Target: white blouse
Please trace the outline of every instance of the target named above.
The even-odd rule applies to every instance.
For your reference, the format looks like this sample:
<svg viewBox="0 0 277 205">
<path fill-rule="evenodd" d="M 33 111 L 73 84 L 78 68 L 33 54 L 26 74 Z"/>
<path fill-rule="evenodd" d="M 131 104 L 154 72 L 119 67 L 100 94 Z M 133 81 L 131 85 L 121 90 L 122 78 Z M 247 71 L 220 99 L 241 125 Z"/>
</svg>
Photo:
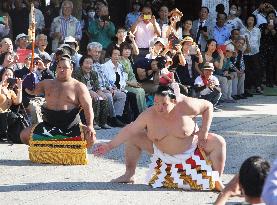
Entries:
<svg viewBox="0 0 277 205">
<path fill-rule="evenodd" d="M 123 90 L 125 89 L 126 83 L 126 74 L 124 74 L 123 66 L 119 63 L 115 71 L 115 66 L 112 62 L 112 60 L 110 60 L 103 64 L 102 65 L 102 69 L 104 74 L 109 81 L 109 82 L 111 85 L 115 85 L 116 79 L 116 73 L 117 71 L 120 76 L 120 80 L 119 85 L 120 83 L 120 89 Z"/>
<path fill-rule="evenodd" d="M 241 29 L 241 35 L 246 36 L 247 36 L 250 46 L 251 51 L 249 53 L 245 53 L 245 55 L 254 55 L 258 53 L 259 53 L 260 42 L 261 36 L 261 32 L 259 28 L 255 27 L 251 30 L 251 31 L 246 28 Z"/>
</svg>

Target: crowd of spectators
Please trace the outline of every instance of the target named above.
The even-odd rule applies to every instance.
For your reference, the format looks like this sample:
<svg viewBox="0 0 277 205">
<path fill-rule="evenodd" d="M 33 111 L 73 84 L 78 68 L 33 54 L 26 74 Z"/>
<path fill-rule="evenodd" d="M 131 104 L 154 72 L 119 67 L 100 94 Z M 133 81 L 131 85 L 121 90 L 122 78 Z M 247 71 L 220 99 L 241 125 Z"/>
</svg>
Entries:
<svg viewBox="0 0 277 205">
<path fill-rule="evenodd" d="M 276 33 L 277 25 L 276 11 L 269 1 L 262 1 L 259 7 L 244 19 L 240 18 L 238 5 L 230 4 L 229 11 L 225 11 L 224 4 L 216 5 L 216 19 L 211 19 L 209 9 L 203 6 L 200 10 L 198 19 L 184 18 L 182 12 L 168 4 L 160 4 L 158 8 L 153 8 L 150 0 L 142 4 L 138 1 L 134 1 L 130 11 L 126 16 L 125 25 L 115 25 L 110 18 L 108 3 L 104 0 L 83 0 L 82 17 L 78 19 L 72 15 L 74 4 L 69 0 L 52 0 L 47 7 L 42 7 L 42 1 L 34 0 L 36 28 L 35 53 L 35 66 L 30 66 L 31 43 L 28 36 L 28 30 L 30 19 L 30 0 L 15 0 L 13 1 L 2 1 L 1 6 L 0 29 L 1 47 L 0 54 L 0 69 L 11 68 L 14 72 L 14 76 L 23 80 L 23 103 L 28 112 L 32 112 L 29 106 L 35 97 L 29 94 L 36 83 L 44 79 L 55 78 L 56 64 L 63 55 L 69 55 L 74 63 L 74 72 L 73 77 L 86 84 L 90 92 L 96 114 L 95 127 L 108 129 L 112 126 L 123 126 L 133 120 L 145 109 L 153 104 L 153 94 L 159 84 L 178 86 L 181 93 L 189 96 L 207 99 L 213 103 L 215 111 L 220 111 L 219 107 L 227 103 L 235 103 L 239 100 L 251 97 L 255 94 L 262 94 L 265 86 L 272 87 L 276 84 L 276 70 L 277 56 L 275 52 L 277 45 L 277 37 Z"/>
</svg>

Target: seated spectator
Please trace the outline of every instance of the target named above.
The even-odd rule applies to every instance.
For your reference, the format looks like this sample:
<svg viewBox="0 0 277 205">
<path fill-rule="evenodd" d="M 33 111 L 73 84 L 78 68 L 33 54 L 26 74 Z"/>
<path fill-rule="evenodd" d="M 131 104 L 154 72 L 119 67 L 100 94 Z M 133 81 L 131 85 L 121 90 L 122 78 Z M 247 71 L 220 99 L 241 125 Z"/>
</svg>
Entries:
<svg viewBox="0 0 277 205">
<path fill-rule="evenodd" d="M 168 25 L 169 21 L 168 17 L 169 11 L 167 6 L 163 5 L 164 6 L 161 6 L 158 13 L 159 17 L 157 20 L 157 22 L 159 25 L 161 29 L 162 34 L 163 33 L 163 29 L 162 31 L 163 25 Z"/>
<path fill-rule="evenodd" d="M 125 89 L 130 92 L 132 92 L 136 94 L 137 105 L 138 107 L 139 113 L 143 112 L 146 108 L 146 105 L 145 92 L 143 88 L 141 88 L 141 86 L 137 81 L 135 75 L 133 71 L 132 65 L 129 59 L 129 58 L 131 54 L 131 49 L 132 49 L 128 43 L 122 43 L 120 47 L 121 55 L 120 61 L 119 61 L 122 65 L 125 73 L 127 74 L 126 81 L 126 85 Z"/>
<path fill-rule="evenodd" d="M 241 19 L 237 17 L 238 5 L 234 4 L 231 4 L 229 8 L 229 15 L 228 15 L 226 24 L 230 32 L 231 31 L 235 29 L 238 29 L 239 30 L 244 27 L 243 23 Z"/>
<path fill-rule="evenodd" d="M 9 38 L 3 38 L 0 43 L 0 54 L 2 53 L 9 52 L 13 53 L 13 44 L 11 39 Z"/>
<path fill-rule="evenodd" d="M 141 5 L 138 0 L 137 0 L 133 2 L 132 7 L 132 11 L 127 14 L 125 20 L 125 26 L 128 31 L 131 27 L 137 20 L 141 14 L 140 11 Z"/>
<path fill-rule="evenodd" d="M 51 59 L 50 55 L 46 52 L 46 47 L 47 49 L 48 43 L 47 36 L 43 34 L 40 34 L 36 36 L 36 42 L 35 40 L 36 47 L 34 51 L 41 57 L 43 56 L 47 56 L 47 59 Z"/>
<path fill-rule="evenodd" d="M 109 82 L 110 84 L 109 90 L 113 93 L 114 93 L 113 96 L 117 96 L 121 100 L 115 99 L 114 98 L 114 103 L 115 115 L 117 119 L 121 119 L 123 114 L 125 104 L 126 100 L 126 93 L 125 91 L 126 81 L 123 70 L 122 65 L 119 63 L 120 51 L 119 49 L 115 47 L 112 51 L 112 55 L 110 60 L 103 64 L 102 65 L 102 69 L 105 76 Z"/>
<path fill-rule="evenodd" d="M 210 101 L 214 106 L 214 110 L 216 111 L 220 109 L 216 108 L 216 105 L 221 96 L 221 90 L 220 92 L 219 82 L 217 78 L 213 75 L 214 67 L 212 63 L 205 63 L 204 67 L 203 68 L 203 75 L 199 76 L 195 79 L 195 84 L 194 82 L 195 87 L 194 87 L 196 92 L 199 93 L 199 98 L 204 99 Z"/>
<path fill-rule="evenodd" d="M 188 37 L 186 36 L 192 37 L 192 27 L 193 23 L 191 19 L 188 19 L 184 21 L 183 26 L 183 32 L 182 34 L 183 38 Z"/>
<path fill-rule="evenodd" d="M 236 72 L 236 68 L 235 67 L 231 61 L 232 56 L 233 57 L 235 50 L 234 46 L 232 44 L 228 44 L 226 48 L 226 50 L 224 58 L 223 65 L 221 69 L 218 69 L 216 68 L 214 73 L 216 76 L 218 78 L 222 94 L 221 100 L 224 102 L 230 103 L 234 103 L 236 102 L 232 97 L 232 81 L 234 77 L 233 72 Z"/>
<path fill-rule="evenodd" d="M 72 36 L 78 41 L 80 41 L 82 36 L 82 31 L 80 22 L 76 18 L 72 16 L 73 5 L 72 1 L 68 0 L 64 0 L 61 6 L 61 11 L 60 16 L 56 17 L 53 21 L 51 25 L 51 28 L 50 35 L 52 39 L 52 50 L 54 53 L 59 46 L 59 45 L 63 43 L 64 39 L 68 36 Z"/>
<path fill-rule="evenodd" d="M 163 38 L 168 39 L 173 38 L 170 36 L 174 35 L 173 36 L 177 37 L 177 39 L 181 40 L 183 35 L 182 34 L 182 26 L 180 21 L 183 15 L 183 13 L 181 12 L 176 8 L 171 11 L 170 10 L 169 17 L 169 21 L 168 25 L 164 24 L 162 30 L 163 31 L 162 36 Z"/>
<path fill-rule="evenodd" d="M 218 45 L 224 45 L 227 40 L 229 40 L 230 36 L 230 31 L 227 25 L 225 24 L 227 19 L 227 14 L 225 13 L 218 13 L 217 15 L 216 22 L 215 26 L 211 27 L 210 28 L 209 33 L 209 37 L 210 39 L 214 39 L 216 40 Z"/>
<path fill-rule="evenodd" d="M 149 52 L 151 53 L 148 53 L 145 57 L 145 58 L 150 59 L 154 59 L 159 56 L 164 56 L 169 50 L 165 47 L 167 46 L 165 40 L 163 38 L 159 37 L 156 37 L 151 40 L 153 41 L 150 41 L 150 47 Z"/>
<path fill-rule="evenodd" d="M 0 56 L 0 70 L 2 70 L 4 68 L 12 68 L 13 70 L 14 60 L 14 55 L 10 52 L 3 52 L 5 53 L 1 53 Z"/>
<path fill-rule="evenodd" d="M 69 36 L 64 39 L 64 44 L 66 44 L 70 46 L 72 50 L 73 54 L 72 53 L 71 58 L 75 64 L 74 65 L 74 70 L 76 70 L 80 68 L 79 62 L 81 57 L 82 57 L 82 55 L 78 53 L 79 48 L 78 43 L 74 37 L 70 36 Z"/>
<path fill-rule="evenodd" d="M 197 63 L 199 64 L 203 62 L 202 55 L 199 48 L 197 48 L 193 41 L 192 37 L 187 36 L 180 42 L 181 48 L 181 50 L 177 50 L 177 52 L 175 56 L 174 54 L 172 68 L 176 68 L 175 77 L 176 81 L 183 85 L 188 86 L 193 86 L 196 78 L 199 74 L 195 68 L 195 64 Z"/>
<path fill-rule="evenodd" d="M 22 33 L 18 35 L 17 34 L 15 42 L 16 48 L 16 50 L 21 49 L 27 49 L 29 45 L 28 37 L 29 36 L 23 33 Z"/>
<path fill-rule="evenodd" d="M 165 86 L 171 86 L 174 82 L 175 84 L 175 80 L 174 73 L 175 72 L 169 71 L 169 68 L 172 64 L 172 59 L 168 56 L 164 57 L 165 60 L 164 65 L 160 72 L 161 72 L 160 77 L 160 79 L 159 84 Z"/>
<path fill-rule="evenodd" d="M 277 201 L 277 160 L 275 160 L 272 166 L 264 184 L 262 195 L 262 200 L 266 203 L 264 204 L 271 205 L 275 205 Z"/>
<path fill-rule="evenodd" d="M 229 182 L 222 192 L 219 195 L 214 205 L 223 205 L 227 202 L 230 197 L 243 195 L 247 203 L 252 204 L 264 204 L 261 197 L 263 189 L 264 184 L 269 172 L 270 166 L 269 162 L 262 158 L 258 156 L 252 156 L 244 161 L 240 168 L 239 174 L 235 175 L 233 179 Z"/>
<path fill-rule="evenodd" d="M 213 63 L 216 69 L 221 69 L 223 65 L 224 55 L 222 50 L 221 49 L 217 49 L 217 43 L 215 39 L 209 39 L 207 42 L 206 48 L 204 53 L 202 53 L 203 62 L 199 64 L 200 63 L 196 63 L 195 68 L 199 74 L 200 75 L 202 75 L 202 69 L 205 63 L 208 62 Z"/>
<path fill-rule="evenodd" d="M 125 93 L 121 92 L 114 92 L 113 87 L 107 78 L 102 68 L 102 65 L 99 63 L 102 50 L 102 46 L 100 43 L 96 42 L 92 42 L 88 44 L 87 49 L 87 54 L 92 57 L 93 61 L 94 62 L 92 67 L 97 73 L 101 91 L 103 92 L 103 96 L 100 97 L 105 98 L 103 99 L 107 98 L 109 106 L 109 114 L 108 123 L 113 126 L 116 127 L 123 127 L 125 124 L 120 121 L 116 116 L 122 112 L 123 112 L 124 105 L 126 100 L 126 96 Z"/>
<path fill-rule="evenodd" d="M 161 36 L 161 31 L 159 26 L 156 20 L 154 15 L 152 15 L 152 11 L 150 7 L 144 6 L 142 10 L 142 14 L 141 15 L 138 19 L 132 26 L 130 30 L 135 36 L 136 43 L 139 49 L 139 56 L 136 57 L 138 58 L 144 58 L 149 51 L 149 43 L 154 37 Z"/>
<path fill-rule="evenodd" d="M 0 71 L 0 80 L 1 78 L 0 85 L 0 122 L 1 120 L 0 127 L 0 140 L 6 138 L 15 142 L 20 142 L 19 134 L 23 128 L 19 127 L 18 126 L 17 116 L 13 113 L 10 109 L 12 105 L 19 105 L 22 101 L 22 81 L 18 79 L 17 80 L 13 78 L 13 70 L 10 68 L 5 68 Z M 13 90 L 16 89 L 16 92 Z"/>
<path fill-rule="evenodd" d="M 135 63 L 133 68 L 137 80 L 141 85 L 141 86 L 145 91 L 145 93 L 149 94 L 153 94 L 157 89 L 159 85 L 160 75 L 160 70 L 158 66 L 158 62 L 156 59 L 152 59 L 142 58 Z"/>
<path fill-rule="evenodd" d="M 80 69 L 74 72 L 73 75 L 74 78 L 83 83 L 87 86 L 93 102 L 92 102 L 94 114 L 94 129 L 110 129 L 111 127 L 107 125 L 108 109 L 108 105 L 107 98 L 100 97 L 104 95 L 100 89 L 97 72 L 93 70 L 92 71 L 92 67 L 93 61 L 91 56 L 86 56 L 86 55 L 81 57 L 80 62 Z M 101 95 L 97 94 L 100 93 Z"/>
<path fill-rule="evenodd" d="M 238 29 L 232 29 L 231 31 L 231 35 L 229 40 L 225 42 L 224 46 L 225 45 L 231 44 L 235 46 L 236 42 L 240 37 L 240 30 Z"/>
<path fill-rule="evenodd" d="M 127 32 L 125 28 L 122 27 L 118 28 L 118 29 L 113 42 L 107 47 L 106 55 L 105 58 L 110 58 L 111 56 L 111 50 L 115 47 L 120 48 L 120 45 L 124 42 L 128 43 L 132 46 L 132 50 L 131 54 L 136 55 L 140 54 L 139 53 L 139 51 L 137 45 L 135 41 L 134 36 L 131 32 Z"/>
<path fill-rule="evenodd" d="M 110 21 L 110 18 L 108 12 L 108 8 L 107 6 L 103 6 L 100 8 L 99 19 L 96 20 L 91 22 L 90 22 L 88 30 L 90 35 L 90 42 L 93 41 L 98 42 L 103 46 L 101 59 L 103 62 L 105 55 L 105 54 L 107 47 L 111 44 L 112 40 L 112 39 L 115 35 L 115 27 L 112 21 Z"/>
<path fill-rule="evenodd" d="M 0 17 L 3 19 L 0 19 L 0 39 L 7 36 L 8 34 L 9 36 L 10 30 L 9 21 L 7 16 L 2 16 L 4 17 Z"/>
</svg>

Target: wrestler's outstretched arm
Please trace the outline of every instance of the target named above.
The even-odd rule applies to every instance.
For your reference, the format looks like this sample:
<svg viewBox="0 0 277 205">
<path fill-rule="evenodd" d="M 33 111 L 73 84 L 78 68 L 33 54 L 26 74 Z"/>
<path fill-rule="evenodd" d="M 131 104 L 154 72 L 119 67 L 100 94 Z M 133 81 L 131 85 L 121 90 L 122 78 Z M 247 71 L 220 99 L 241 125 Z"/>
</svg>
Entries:
<svg viewBox="0 0 277 205">
<path fill-rule="evenodd" d="M 116 136 L 116 137 L 111 140 L 110 142 L 106 143 L 102 143 L 97 145 L 93 152 L 96 156 L 104 155 L 105 154 L 111 150 L 117 147 L 125 142 L 133 136 L 136 135 L 147 128 L 147 119 L 148 111 L 146 110 L 138 116 L 138 118 L 132 123 L 128 125 L 122 129 L 120 131 Z"/>
</svg>

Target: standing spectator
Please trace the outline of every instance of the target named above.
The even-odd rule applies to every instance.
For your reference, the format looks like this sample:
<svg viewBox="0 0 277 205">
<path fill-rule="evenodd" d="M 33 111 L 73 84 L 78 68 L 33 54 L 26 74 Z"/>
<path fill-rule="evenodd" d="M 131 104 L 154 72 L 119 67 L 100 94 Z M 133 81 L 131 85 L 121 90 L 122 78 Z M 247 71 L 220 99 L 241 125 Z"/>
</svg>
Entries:
<svg viewBox="0 0 277 205">
<path fill-rule="evenodd" d="M 209 33 L 210 38 L 212 38 L 216 40 L 218 45 L 224 45 L 227 40 L 229 40 L 230 36 L 230 30 L 229 30 L 227 25 L 225 24 L 227 19 L 227 14 L 225 13 L 218 13 L 216 21 L 216 25 L 210 28 Z"/>
<path fill-rule="evenodd" d="M 275 24 L 276 20 L 276 16 L 275 12 L 270 12 L 267 17 L 267 23 L 260 26 L 261 28 L 261 44 L 260 48 L 261 58 L 261 64 L 263 72 L 264 73 L 265 71 L 266 77 L 266 86 L 271 87 L 273 87 L 274 84 L 276 79 L 275 79 L 277 67 L 276 68 L 277 60 L 276 50 L 277 48 L 277 24 Z"/>
<path fill-rule="evenodd" d="M 157 23 L 158 23 L 161 29 L 161 33 L 162 32 L 164 31 L 162 29 L 164 24 L 168 25 L 169 22 L 168 15 L 169 14 L 168 7 L 164 5 L 162 6 L 161 6 L 158 13 L 159 15 L 159 19 L 157 19 Z"/>
<path fill-rule="evenodd" d="M 241 19 L 237 17 L 238 7 L 236 4 L 234 4 L 230 5 L 230 7 L 229 14 L 227 19 L 227 23 L 226 23 L 229 30 L 230 31 L 234 30 L 232 29 L 237 29 L 239 30 L 244 27 L 244 26 Z"/>
<path fill-rule="evenodd" d="M 214 67 L 212 63 L 205 63 L 205 64 L 203 67 L 203 75 L 199 76 L 196 78 L 194 83 L 196 92 L 199 92 L 199 98 L 204 99 L 209 101 L 214 105 L 214 109 L 215 111 L 220 110 L 215 107 L 217 103 L 221 96 L 221 94 L 219 86 L 219 82 L 217 78 L 213 75 Z"/>
<path fill-rule="evenodd" d="M 267 177 L 263 188 L 262 197 L 263 201 L 268 205 L 273 205 L 277 203 L 277 161 L 276 159 L 273 163 L 269 173 Z"/>
<path fill-rule="evenodd" d="M 271 3 L 271 1 L 269 0 L 263 0 L 260 4 L 258 9 L 253 12 L 253 13 L 256 17 L 257 20 L 257 24 L 254 26 L 258 27 L 263 24 L 267 23 L 267 15 L 271 12 L 275 12 L 275 14 L 277 14 L 276 11 Z"/>
<path fill-rule="evenodd" d="M 94 129 L 110 129 L 111 127 L 107 125 L 108 109 L 108 105 L 107 98 L 104 99 L 102 96 L 104 95 L 101 90 L 99 85 L 98 76 L 96 71 L 92 70 L 92 66 L 93 62 L 92 58 L 93 57 L 85 55 L 81 57 L 80 62 L 80 66 L 81 68 L 73 73 L 73 77 L 79 81 L 85 84 L 87 87 L 91 96 L 94 114 Z"/>
<path fill-rule="evenodd" d="M 211 21 L 208 20 L 209 13 L 209 9 L 206 7 L 202 7 L 199 13 L 199 19 L 193 21 L 192 30 L 192 34 L 193 38 L 198 45 L 202 52 L 204 52 L 206 47 L 207 41 L 209 37 L 208 34 L 208 28 L 212 27 L 211 26 Z"/>
<path fill-rule="evenodd" d="M 109 45 L 112 41 L 112 37 L 114 37 L 115 33 L 115 27 L 113 23 L 113 22 L 110 21 L 108 14 L 108 8 L 107 6 L 103 6 L 100 8 L 99 15 L 99 19 L 94 21 L 90 22 L 88 32 L 89 30 L 90 36 L 90 41 L 92 41 L 99 42 L 103 47 L 101 56 L 101 60 L 103 61 L 105 56 L 106 50 Z"/>
<path fill-rule="evenodd" d="M 190 19 L 188 19 L 184 21 L 183 26 L 183 35 L 182 33 L 183 38 L 188 37 L 186 36 L 193 37 L 192 34 L 192 29 L 193 21 Z"/>
<path fill-rule="evenodd" d="M 141 14 L 140 11 L 141 5 L 138 0 L 136 0 L 132 5 L 132 11 L 127 14 L 125 21 L 125 26 L 127 30 L 128 28 L 128 31 L 131 27 L 137 20 Z"/>
<path fill-rule="evenodd" d="M 62 44 L 66 36 L 73 36 L 78 41 L 80 41 L 82 34 L 81 26 L 79 20 L 72 16 L 73 5 L 72 1 L 68 0 L 64 0 L 61 6 L 61 11 L 60 16 L 56 17 L 53 21 L 51 25 L 51 30 L 50 35 L 52 39 L 52 51 L 54 51 L 58 48 L 59 44 Z"/>
<path fill-rule="evenodd" d="M 25 5 L 24 7 L 23 0 L 15 0 L 14 4 L 14 8 L 11 10 L 9 14 L 11 18 L 12 22 L 13 39 L 15 40 L 15 38 L 18 34 L 23 33 L 28 33 L 29 23 L 29 18 L 30 8 L 29 1 L 24 1 Z"/>
<path fill-rule="evenodd" d="M 100 43 L 96 42 L 92 42 L 88 44 L 87 49 L 87 54 L 91 56 L 93 60 L 93 69 L 97 72 L 100 88 L 103 93 L 103 95 L 100 94 L 101 97 L 108 100 L 109 108 L 109 119 L 108 121 L 111 126 L 118 127 L 122 127 L 125 125 L 116 117 L 116 113 L 120 112 L 122 105 L 124 109 L 124 106 L 126 98 L 126 95 L 121 92 L 114 92 L 110 83 L 104 72 L 100 63 L 99 62 L 102 50 L 102 46 Z M 119 108 L 117 107 L 120 106 Z"/>
<path fill-rule="evenodd" d="M 40 0 L 35 0 L 34 3 L 35 10 L 34 8 L 35 16 L 36 25 L 35 23 L 36 30 L 36 34 L 39 34 L 43 32 L 41 31 L 43 31 L 45 27 L 45 23 L 44 16 L 42 12 L 39 8 L 40 8 L 40 4 L 41 4 Z M 31 19 L 30 17 L 29 19 Z"/>
<path fill-rule="evenodd" d="M 106 56 L 106 58 L 110 58 L 111 56 L 111 50 L 115 47 L 120 48 L 120 46 L 124 41 L 132 46 L 132 54 L 134 55 L 138 55 L 139 53 L 139 51 L 137 45 L 135 41 L 134 35 L 129 31 L 128 33 L 125 28 L 121 27 L 119 27 L 115 36 L 115 38 L 113 42 L 107 47 Z"/>
<path fill-rule="evenodd" d="M 244 95 L 244 91 L 245 71 L 245 67 L 243 53 L 244 53 L 244 49 L 246 42 L 245 38 L 244 37 L 240 37 L 234 42 L 235 46 L 235 55 L 231 60 L 234 66 L 235 66 L 235 71 L 237 72 L 233 72 L 234 77 L 232 81 L 232 93 L 233 97 L 235 100 L 240 99 L 245 99 L 248 97 Z"/>
<path fill-rule="evenodd" d="M 165 25 L 164 23 L 162 30 L 162 37 L 166 39 L 170 39 L 173 37 L 171 37 L 172 35 L 176 37 L 180 40 L 182 39 L 182 26 L 180 21 L 183 15 L 183 13 L 181 12 L 176 8 L 171 11 L 170 10 L 169 17 L 169 21 L 168 25 Z"/>
<path fill-rule="evenodd" d="M 256 89 L 256 93 L 260 94 L 262 93 L 261 84 L 262 78 L 261 80 L 262 73 L 260 67 L 260 57 L 259 53 L 260 45 L 261 33 L 259 28 L 255 27 L 257 23 L 257 21 L 255 15 L 251 14 L 246 19 L 246 27 L 241 30 L 241 34 L 245 36 L 249 42 L 250 46 L 250 52 L 248 52 L 244 54 L 245 66 L 246 66 L 245 73 L 246 77 L 245 82 L 245 86 L 247 90 L 248 94 L 249 93 L 253 85 Z"/>
<path fill-rule="evenodd" d="M 138 19 L 132 26 L 130 30 L 135 35 L 135 39 L 138 47 L 139 49 L 139 56 L 137 57 L 145 57 L 146 55 L 149 51 L 149 43 L 154 37 L 161 36 L 161 31 L 159 26 L 156 20 L 154 15 L 152 15 L 152 11 L 150 7 L 148 7 L 144 6 L 142 10 L 142 14 Z"/>
<path fill-rule="evenodd" d="M 129 59 L 131 52 L 132 47 L 127 43 L 122 43 L 120 47 L 121 53 L 120 63 L 122 64 L 124 71 L 127 75 L 126 80 L 126 85 L 125 89 L 130 92 L 132 92 L 136 94 L 137 105 L 138 107 L 139 113 L 143 112 L 146 108 L 146 105 L 145 92 L 143 88 L 141 88 L 141 86 L 137 81 L 135 77 L 131 63 Z"/>
<path fill-rule="evenodd" d="M 4 16 L 0 17 L 1 18 L 3 19 L 0 19 L 0 39 L 2 39 L 2 38 L 7 36 L 8 34 L 9 36 L 10 31 L 9 20 L 7 16 Z"/>
</svg>

